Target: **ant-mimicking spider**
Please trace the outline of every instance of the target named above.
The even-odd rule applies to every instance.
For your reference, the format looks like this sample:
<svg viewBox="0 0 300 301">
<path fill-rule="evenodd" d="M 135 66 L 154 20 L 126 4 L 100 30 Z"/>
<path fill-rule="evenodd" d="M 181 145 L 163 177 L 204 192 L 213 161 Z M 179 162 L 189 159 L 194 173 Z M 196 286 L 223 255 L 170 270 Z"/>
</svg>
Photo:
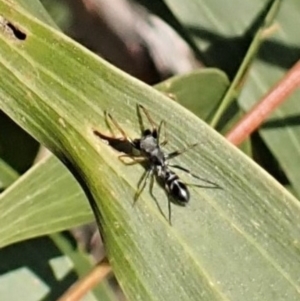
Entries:
<svg viewBox="0 0 300 301">
<path fill-rule="evenodd" d="M 179 165 L 173 164 L 169 164 L 169 160 L 173 159 L 197 145 L 197 143 L 189 145 L 183 149 L 174 151 L 168 154 L 165 154 L 161 147 L 169 143 L 165 137 L 164 141 L 160 142 L 160 136 L 163 124 L 165 128 L 165 120 L 161 121 L 158 127 L 156 123 L 152 120 L 149 113 L 144 106 L 138 104 L 137 107 L 142 134 L 140 138 L 132 139 L 127 136 L 125 132 L 110 113 L 105 112 L 105 119 L 110 128 L 110 122 L 118 129 L 122 136 L 118 141 L 127 142 L 130 144 L 133 149 L 139 151 L 139 156 L 136 156 L 132 153 L 119 156 L 120 160 L 123 157 L 130 157 L 133 161 L 133 163 L 125 163 L 122 159 L 122 162 L 128 165 L 139 163 L 148 163 L 149 167 L 145 172 L 139 181 L 137 190 L 134 197 L 134 201 L 135 203 L 143 191 L 150 176 L 151 179 L 150 188 L 151 195 L 154 183 L 153 180 L 154 175 L 161 181 L 167 193 L 168 200 L 169 220 L 171 224 L 171 202 L 170 198 L 179 205 L 184 206 L 189 202 L 190 194 L 187 185 L 189 185 L 206 188 L 220 188 L 217 184 L 202 178 L 194 174 L 189 170 Z M 171 170 L 170 167 L 180 170 L 187 173 L 193 177 L 214 186 L 206 186 L 195 184 L 185 184 L 174 171 Z M 144 129 L 141 112 L 142 110 L 151 125 L 151 129 Z M 94 134 L 106 140 L 111 140 L 112 138 L 102 134 L 96 130 L 94 130 Z"/>
</svg>

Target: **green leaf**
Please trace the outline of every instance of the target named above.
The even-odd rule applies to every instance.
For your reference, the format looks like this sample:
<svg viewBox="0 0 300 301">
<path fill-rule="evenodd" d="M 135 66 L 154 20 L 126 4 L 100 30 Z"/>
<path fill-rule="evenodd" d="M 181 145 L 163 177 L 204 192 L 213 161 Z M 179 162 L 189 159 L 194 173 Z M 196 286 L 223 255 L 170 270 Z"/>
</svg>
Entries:
<svg viewBox="0 0 300 301">
<path fill-rule="evenodd" d="M 68 259 L 71 260 L 74 265 L 74 268 L 79 277 L 79 278 L 83 278 L 89 273 L 90 273 L 94 265 L 91 262 L 91 258 L 88 257 L 88 255 L 78 249 L 74 249 L 74 247 L 70 240 L 62 234 L 54 234 L 49 237 L 53 240 L 55 244 Z M 104 279 L 103 281 L 93 288 L 92 292 L 89 292 L 85 297 L 85 298 L 89 297 L 89 300 L 96 300 L 111 301 L 118 300 L 114 291 L 114 286 L 109 284 L 109 279 Z"/>
<path fill-rule="evenodd" d="M 92 266 L 79 250 L 73 248 L 64 236 L 56 234 L 52 238 L 55 243 L 48 237 L 40 238 L 16 244 L 0 250 L 0 255 L 1 259 L 0 266 L 1 273 L 0 282 L 0 288 L 1 300 L 22 300 L 26 301 L 51 300 L 57 300 L 78 278 L 78 276 L 82 276 L 86 274 L 88 269 L 90 270 Z M 84 300 L 88 301 L 103 300 L 117 300 L 112 297 L 110 297 L 111 293 L 105 281 L 92 292 L 86 295 Z M 64 247 L 57 247 L 62 245 L 64 241 Z"/>
<path fill-rule="evenodd" d="M 174 100 L 190 110 L 200 118 L 209 123 L 210 120 L 220 104 L 225 93 L 229 85 L 229 82 L 225 74 L 219 70 L 215 69 L 203 69 L 189 74 L 173 77 L 155 86 L 158 90 L 171 95 L 174 95 Z"/>
<path fill-rule="evenodd" d="M 0 159 L 0 191 L 4 189 L 8 186 L 18 178 L 18 174 L 4 161 Z"/>
<path fill-rule="evenodd" d="M 265 9 L 273 5 L 278 6 L 282 0 L 268 0 L 262 1 L 256 0 L 249 2 L 241 2 L 237 0 L 226 2 L 221 6 L 218 0 L 213 0 L 209 2 L 202 0 L 191 0 L 184 2 L 177 0 L 164 0 L 166 1 L 156 0 L 154 5 L 158 5 L 157 2 L 165 2 L 173 15 L 183 26 L 188 36 L 198 48 L 205 59 L 214 65 L 220 66 L 220 63 L 232 70 L 232 66 L 236 65 L 239 59 L 243 59 L 244 52 L 241 44 L 243 37 L 240 35 L 249 35 L 244 37 L 250 39 L 256 30 L 258 25 L 263 23 L 261 12 Z M 267 22 L 268 24 L 275 15 L 271 15 Z M 216 47 L 220 47 L 224 47 L 221 51 L 217 51 Z M 235 56 L 235 62 L 231 59 Z M 231 60 L 226 62 L 226 58 Z M 253 27 L 249 27 L 250 23 Z"/>
<path fill-rule="evenodd" d="M 284 2 L 277 19 L 277 23 L 279 27 L 268 39 L 259 53 L 260 59 L 256 60 L 250 71 L 249 78 L 242 92 L 240 99 L 240 104 L 245 110 L 249 110 L 273 85 L 283 77 L 287 69 L 299 60 L 300 38 L 297 29 L 300 25 L 300 21 L 298 15 L 300 12 L 300 5 L 299 1 L 293 0 Z M 259 132 L 267 145 L 280 164 L 281 167 L 288 178 L 295 192 L 300 196 L 300 188 L 299 184 L 300 178 L 300 170 L 297 163 L 300 159 L 299 148 L 300 140 L 299 113 L 300 115 L 299 98 L 299 91 L 296 91 L 286 102 L 277 109 L 268 120 L 264 123 Z"/>
<path fill-rule="evenodd" d="M 0 209 L 1 213 L 0 224 L 0 247 L 23 240 L 64 230 L 92 221 L 93 217 L 92 213 L 86 198 L 79 185 L 72 176 L 60 162 L 54 156 L 42 160 L 33 167 L 0 195 Z"/>
<path fill-rule="evenodd" d="M 215 114 L 213 119 L 211 123 L 212 126 L 216 126 L 219 122 L 222 116 L 228 107 L 235 99 L 237 90 L 240 90 L 245 77 L 258 51 L 260 46 L 265 38 L 265 33 L 268 28 L 272 23 L 274 19 L 277 14 L 281 4 L 281 0 L 271 0 L 262 12 L 258 18 L 260 25 L 259 27 L 251 30 L 256 32 L 252 33 L 253 37 L 248 49 L 243 60 L 240 65 L 224 98 L 221 104 Z"/>
<path fill-rule="evenodd" d="M 47 296 L 50 298 L 45 300 L 56 300 L 77 278 L 73 270 L 70 261 L 63 258 L 62 254 L 49 238 L 41 238 L 29 241 L 3 248 L 0 251 L 1 260 L 0 265 L 1 270 L 0 285 L 1 300 L 25 300 L 23 301 L 42 300 Z M 57 260 L 60 264 L 55 267 Z"/>
<path fill-rule="evenodd" d="M 170 96 L 174 100 L 190 110 L 200 118 L 204 120 L 208 123 L 210 123 L 222 101 L 229 87 L 229 82 L 225 74 L 219 70 L 210 68 L 198 70 L 188 74 L 174 77 L 164 81 L 157 85 L 156 88 Z M 226 132 L 241 118 L 242 114 L 241 110 L 235 102 L 233 102 L 223 115 L 218 125 L 218 130 L 222 133 Z M 250 156 L 251 152 L 250 141 L 248 140 L 239 147 Z"/>
<path fill-rule="evenodd" d="M 14 4 L 11 5 L 16 6 L 20 6 L 25 10 L 41 21 L 46 23 L 54 28 L 58 29 L 57 25 L 55 24 L 45 9 L 43 5 L 40 1 L 34 0 L 29 1 L 25 0 L 13 0 Z"/>
<path fill-rule="evenodd" d="M 64 36 L 22 12 L 13 9 L 2 0 L 0 4 L 0 12 L 13 23 L 17 21 L 28 36 L 24 42 L 14 41 L 4 35 L 0 35 L 0 103 L 1 109 L 60 157 L 74 172 L 85 188 L 101 228 L 109 258 L 118 279 L 129 300 L 299 300 L 299 272 L 300 264 L 298 259 L 299 217 L 299 203 L 288 192 L 244 155 L 229 144 L 194 115 L 163 95 L 114 68 Z M 146 188 L 137 204 L 133 207 L 133 198 L 137 184 L 144 169 L 141 165 L 125 166 L 118 158 L 118 153 L 92 133 L 94 129 L 110 134 L 103 119 L 103 111 L 108 109 L 130 136 L 135 137 L 139 132 L 135 106 L 138 102 L 146 106 L 155 120 L 167 119 L 169 134 L 168 150 L 180 148 L 189 143 L 199 141 L 199 147 L 176 159 L 176 163 L 189 167 L 203 178 L 214 181 L 221 189 L 191 188 L 191 203 L 185 208 L 172 205 L 173 227 L 161 214 Z M 167 216 L 167 199 L 163 188 L 155 185 L 154 194 L 160 206 Z M 180 174 L 183 180 L 188 181 L 188 175 Z M 14 231 L 20 231 L 17 224 Z"/>
<path fill-rule="evenodd" d="M 0 221 L 0 229 L 5 229 L 5 233 L 1 237 L 1 244 L 6 245 L 23 240 L 64 230 L 83 224 L 92 220 L 92 215 L 85 196 L 73 177 L 57 159 L 49 156 L 38 163 L 27 172 L 13 185 L 3 193 L 0 197 L 1 210 L 4 217 Z M 205 70 L 185 76 L 173 78 L 160 84 L 157 88 L 165 91 L 175 93 L 177 101 L 182 102 L 193 111 L 204 118 L 211 116 L 222 97 L 228 84 L 226 77 L 217 70 Z M 22 230 L 18 232 L 14 231 L 16 224 Z M 10 211 L 10 215 L 6 217 L 5 211 Z M 197 104 L 193 100 L 196 98 L 200 99 Z M 188 95 L 187 91 L 194 92 Z M 8 221 L 13 219 L 14 223 Z M 39 211 L 39 215 L 34 214 Z M 22 196 L 26 196 L 25 200 Z"/>
<path fill-rule="evenodd" d="M 174 15 L 185 25 L 185 32 L 191 40 L 201 50 L 201 54 L 210 65 L 222 67 L 228 74 L 232 74 L 233 66 L 240 58 L 244 59 L 245 45 L 253 33 L 257 22 L 257 17 L 265 5 L 273 2 L 274 6 L 281 4 L 279 14 L 276 18 L 273 33 L 264 33 L 264 42 L 255 62 L 249 73 L 249 78 L 246 82 L 239 98 L 239 103 L 244 110 L 249 110 L 277 81 L 283 77 L 287 69 L 291 67 L 299 58 L 300 39 L 297 28 L 300 24 L 298 16 L 300 9 L 300 4 L 298 0 L 284 1 L 261 1 L 257 0 L 245 2 L 235 1 L 221 5 L 219 1 L 186 1 L 168 0 L 166 2 Z M 298 165 L 294 163 L 299 161 L 299 128 L 297 121 L 300 112 L 298 102 L 299 96 L 297 91 L 284 105 L 280 106 L 259 132 L 265 142 L 277 159 L 296 192 L 300 195 L 299 183 L 300 175 Z"/>
</svg>

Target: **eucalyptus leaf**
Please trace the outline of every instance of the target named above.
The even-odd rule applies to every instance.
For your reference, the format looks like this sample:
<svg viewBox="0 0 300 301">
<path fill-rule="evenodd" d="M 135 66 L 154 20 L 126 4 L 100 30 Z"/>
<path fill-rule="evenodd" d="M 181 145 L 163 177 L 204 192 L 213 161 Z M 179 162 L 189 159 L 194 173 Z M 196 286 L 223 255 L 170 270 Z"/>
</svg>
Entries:
<svg viewBox="0 0 300 301">
<path fill-rule="evenodd" d="M 0 221 L 0 229 L 6 230 L 2 237 L 2 245 L 6 245 L 27 239 L 68 229 L 92 221 L 92 213 L 88 204 L 87 199 L 79 185 L 67 169 L 63 166 L 59 160 L 50 155 L 36 164 L 8 189 L 0 196 L 0 207 L 4 217 Z M 182 102 L 195 113 L 203 118 L 209 118 L 212 114 L 222 97 L 228 84 L 226 77 L 220 71 L 214 70 L 203 70 L 186 76 L 175 77 L 160 84 L 155 88 L 166 91 L 164 93 L 172 92 L 176 97 L 176 101 Z M 14 232 L 16 224 L 23 230 Z M 8 217 L 5 213 L 6 210 L 10 212 Z M 194 92 L 188 95 L 187 91 Z M 9 220 L 15 221 L 11 224 Z M 193 101 L 198 98 L 198 102 Z M 35 212 L 39 212 L 38 216 Z"/>
<path fill-rule="evenodd" d="M 0 159 L 0 191 L 4 189 L 8 186 L 18 178 L 18 173 L 11 168 L 6 162 Z"/>
<path fill-rule="evenodd" d="M 93 216 L 84 193 L 77 182 L 61 163 L 55 157 L 51 156 L 42 160 L 33 167 L 0 195 L 0 237 L 0 247 L 23 240 L 64 230 L 86 223 L 93 220 Z"/>
<path fill-rule="evenodd" d="M 74 249 L 70 242 L 63 235 L 55 234 L 51 238 L 45 237 L 31 240 L 9 246 L 0 250 L 0 255 L 1 259 L 0 266 L 1 275 L 0 280 L 0 288 L 1 300 L 25 301 L 56 300 L 81 276 L 86 275 L 87 271 L 91 269 L 91 264 L 78 249 Z M 86 295 L 84 299 L 86 301 L 104 300 L 109 301 L 116 300 L 113 296 L 106 282 L 104 282 L 92 292 Z M 57 247 L 62 245 L 63 243 L 65 247 Z"/>
<path fill-rule="evenodd" d="M 244 58 L 245 52 L 250 44 L 256 31 L 258 26 L 263 23 L 263 19 L 266 15 L 261 13 L 268 8 L 280 5 L 281 0 L 266 0 L 262 1 L 258 0 L 243 2 L 237 0 L 223 1 L 221 6 L 219 0 L 213 0 L 209 2 L 202 0 L 189 0 L 184 2 L 179 0 L 167 0 L 163 1 L 157 0 L 156 2 L 165 2 L 168 8 L 176 19 L 181 23 L 187 35 L 197 47 L 205 61 L 209 66 L 217 66 L 233 77 L 241 62 Z M 267 23 L 271 22 L 268 19 Z"/>
<path fill-rule="evenodd" d="M 74 269 L 79 277 L 80 278 L 86 277 L 91 271 L 94 265 L 91 261 L 87 254 L 83 252 L 78 248 L 74 249 L 74 247 L 68 237 L 62 234 L 54 234 L 50 235 L 51 239 L 64 255 L 70 260 L 71 260 L 74 265 Z M 98 285 L 92 288 L 92 291 L 87 293 L 84 297 L 84 300 L 88 300 L 115 301 L 119 300 L 115 294 L 116 290 L 115 290 L 114 286 L 109 284 L 109 276 Z M 60 268 L 59 264 L 57 268 Z"/>
<path fill-rule="evenodd" d="M 207 68 L 207 69 L 198 70 L 185 75 L 175 76 L 155 86 L 157 89 L 165 93 L 170 94 L 171 98 L 174 96 L 174 100 L 190 110 L 200 118 L 209 123 L 216 110 L 220 104 L 227 89 L 228 89 L 229 83 L 227 76 L 222 72 L 220 70 Z"/>
<path fill-rule="evenodd" d="M 107 252 L 115 273 L 129 300 L 299 300 L 299 248 L 297 244 L 300 231 L 298 222 L 300 213 L 298 201 L 265 172 L 194 115 L 165 96 L 116 69 L 64 36 L 21 11 L 12 8 L 3 0 L 0 3 L 0 11 L 5 18 L 22 25 L 27 38 L 20 43 L 0 33 L 0 105 L 1 109 L 51 150 L 70 167 L 85 188 L 102 232 Z M 169 138 L 168 151 L 198 141 L 200 146 L 176 159 L 176 163 L 192 168 L 193 172 L 218 184 L 222 189 L 191 188 L 191 203 L 185 208 L 172 205 L 173 225 L 171 226 L 158 209 L 153 197 L 145 190 L 134 207 L 133 196 L 136 190 L 136 185 L 144 169 L 141 165 L 125 166 L 118 158 L 119 153 L 93 134 L 94 129 L 109 134 L 103 118 L 104 110 L 108 110 L 131 137 L 137 136 L 139 132 L 135 107 L 137 103 L 143 104 L 157 121 L 164 119 L 168 121 Z M 163 188 L 155 185 L 154 194 L 160 207 L 167 215 L 167 199 Z M 183 180 L 190 181 L 187 175 L 181 174 Z"/>
<path fill-rule="evenodd" d="M 248 80 L 243 90 L 239 101 L 242 108 L 248 110 L 278 81 L 282 78 L 290 67 L 299 60 L 300 48 L 300 38 L 297 29 L 300 25 L 300 21 L 298 15 L 300 12 L 300 5 L 299 1 L 293 0 L 284 3 L 277 19 L 278 28 L 274 30 L 273 34 L 267 40 L 259 53 L 260 60 L 256 60 L 250 72 Z M 281 167 L 288 178 L 297 196 L 300 196 L 300 168 L 298 163 L 300 159 L 299 149 L 300 139 L 300 127 L 299 118 L 300 114 L 299 101 L 299 91 L 297 90 L 293 95 L 288 98 L 286 102 L 277 109 L 268 120 L 264 123 L 259 132 L 267 145 L 280 164 Z"/>
<path fill-rule="evenodd" d="M 244 84 L 239 99 L 239 103 L 242 109 L 248 110 L 279 80 L 283 77 L 286 71 L 299 59 L 300 45 L 298 30 L 300 22 L 298 17 L 300 10 L 300 4 L 298 0 L 282 1 L 266 1 L 256 0 L 244 2 L 238 0 L 223 1 L 221 6 L 218 0 L 207 1 L 191 0 L 183 2 L 176 0 L 165 1 L 171 13 L 181 22 L 187 36 L 201 51 L 201 55 L 207 64 L 220 67 L 232 77 L 240 66 L 238 62 L 244 59 L 245 52 L 252 41 L 252 35 L 262 10 L 269 4 L 280 5 L 280 9 L 273 25 L 265 31 L 264 36 L 265 40 L 250 71 Z M 298 119 L 300 113 L 298 102 L 299 96 L 297 91 L 285 104 L 281 105 L 260 130 L 260 134 L 278 161 L 298 196 L 300 195 L 300 188 L 299 184 L 300 178 L 299 165 L 294 163 L 299 161 L 299 124 Z M 157 0 L 152 6 L 158 5 L 161 1 Z M 172 20 L 169 14 L 168 20 Z"/>
<path fill-rule="evenodd" d="M 28 0 L 12 0 L 11 3 L 15 6 L 17 5 L 21 7 L 33 16 L 53 27 L 57 29 L 58 29 L 57 25 L 55 23 L 51 18 L 40 1 L 36 0 L 26 1 Z"/>
<path fill-rule="evenodd" d="M 205 68 L 185 75 L 175 76 L 162 82 L 155 86 L 160 91 L 164 92 L 175 101 L 179 103 L 210 124 L 222 102 L 230 86 L 229 80 L 225 74 L 218 69 L 210 68 Z M 243 113 L 236 101 L 230 105 L 222 116 L 217 129 L 223 134 L 227 132 L 241 117 Z M 250 156 L 251 150 L 250 140 L 247 140 L 239 147 Z"/>
</svg>

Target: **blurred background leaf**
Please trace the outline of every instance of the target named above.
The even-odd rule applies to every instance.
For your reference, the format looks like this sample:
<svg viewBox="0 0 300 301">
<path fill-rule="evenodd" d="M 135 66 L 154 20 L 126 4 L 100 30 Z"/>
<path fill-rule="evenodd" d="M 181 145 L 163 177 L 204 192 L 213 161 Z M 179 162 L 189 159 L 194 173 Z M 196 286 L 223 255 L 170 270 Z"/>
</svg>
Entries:
<svg viewBox="0 0 300 301">
<path fill-rule="evenodd" d="M 18 173 L 13 170 L 6 162 L 0 159 L 0 191 L 2 191 L 3 190 L 18 178 Z"/>
<path fill-rule="evenodd" d="M 191 41 L 195 42 L 190 44 L 197 47 L 197 51 L 198 57 L 202 57 L 202 61 L 201 63 L 205 62 L 205 64 L 220 67 L 232 78 L 235 72 L 239 66 L 240 62 L 243 58 L 248 46 L 250 45 L 252 37 L 250 29 L 254 30 L 254 26 L 248 24 L 252 24 L 250 20 L 254 20 L 258 22 L 257 18 L 261 13 L 262 9 L 266 7 L 267 1 L 263 3 L 260 1 L 253 1 L 252 3 L 242 4 L 236 1 L 233 6 L 231 2 L 230 6 L 225 3 L 223 8 L 219 3 L 213 3 L 209 4 L 209 6 L 202 1 L 198 1 L 197 3 L 192 1 L 188 1 L 184 6 L 189 8 L 191 3 L 193 8 L 192 12 L 197 18 L 191 18 L 192 15 L 187 15 L 186 20 L 189 22 L 184 22 L 184 15 L 188 11 L 186 10 L 179 9 L 177 14 L 174 13 L 180 21 L 181 28 L 185 29 L 184 33 L 198 33 L 190 38 L 190 42 Z M 179 62 L 180 55 L 176 56 L 175 54 L 175 50 L 172 49 L 173 56 L 172 57 L 172 68 L 167 69 L 161 64 L 158 68 L 157 64 L 154 69 L 152 68 L 153 73 L 143 72 L 139 71 L 128 70 L 131 74 L 138 75 L 138 77 L 149 82 L 156 82 L 160 78 L 165 78 L 169 73 L 169 75 L 176 70 L 183 70 L 182 66 L 180 68 L 176 66 L 176 62 Z M 296 153 L 285 151 L 286 147 L 288 149 L 289 142 L 286 141 L 285 149 L 283 151 L 283 161 L 278 156 L 278 160 L 280 163 L 277 168 L 271 170 L 278 177 L 278 173 L 280 173 L 281 166 L 284 161 L 288 159 L 289 164 L 292 164 L 292 155 L 295 155 Z M 255 138 L 255 145 L 254 143 L 256 158 L 260 158 L 260 163 L 264 165 L 266 161 L 270 161 L 270 159 L 263 154 L 269 154 L 267 147 L 262 148 L 261 145 L 262 144 L 258 145 Z M 203 110 L 196 112 L 199 116 L 208 116 L 206 112 L 208 112 L 211 110 L 208 106 L 214 107 L 214 103 L 217 103 L 219 94 L 215 95 L 215 98 L 210 97 L 206 99 L 211 99 L 211 102 L 208 101 L 206 106 L 202 104 Z M 253 81 L 253 85 L 257 86 L 266 79 L 270 77 L 270 73 L 274 74 L 276 73 L 279 79 L 279 73 L 282 74 L 284 70 L 282 70 L 278 73 L 270 72 L 270 64 L 263 61 L 266 71 L 264 77 L 260 76 L 259 80 Z M 283 7 L 286 7 L 280 11 L 285 11 L 287 12 L 292 9 L 295 14 L 299 9 L 298 5 L 295 1 L 291 1 L 288 7 L 285 1 Z M 298 22 L 298 20 L 295 16 L 294 18 L 288 17 L 284 17 L 281 21 L 280 25 L 288 23 L 290 25 L 295 26 L 294 22 Z M 174 93 L 171 88 L 171 93 L 175 95 L 174 100 L 178 99 L 179 102 L 186 97 L 181 95 L 187 95 L 188 93 L 181 94 L 183 89 L 179 87 L 178 93 Z M 67 26 L 67 21 L 63 18 L 70 18 L 72 23 L 72 19 L 68 13 L 61 13 L 59 18 L 61 18 L 60 21 L 63 26 Z M 299 44 L 292 34 L 296 34 L 296 31 L 287 30 L 286 33 L 288 34 L 292 44 Z M 81 38 L 85 35 L 83 35 L 84 30 L 78 32 L 74 31 L 74 27 L 69 27 L 70 33 L 73 29 L 73 36 Z M 298 165 L 294 164 L 294 169 L 289 173 L 289 180 L 292 176 L 296 180 L 297 172 L 297 166 Z M 192 28 L 192 30 L 188 27 L 189 23 L 194 25 L 196 21 L 200 23 L 197 23 L 197 29 L 200 29 L 201 35 L 196 31 Z M 183 5 L 178 1 L 166 1 L 170 6 L 175 13 L 176 9 L 174 9 L 173 3 L 176 3 L 176 5 Z M 122 64 L 122 60 L 118 60 L 118 57 L 119 56 L 115 56 L 116 60 L 112 59 L 110 60 L 114 62 L 121 67 L 127 66 Z M 266 56 L 268 60 L 274 55 L 276 56 L 276 51 L 270 51 L 271 46 L 268 51 Z M 190 71 L 198 65 L 194 65 L 193 59 L 189 59 L 185 61 L 190 63 Z M 294 137 L 295 132 L 291 132 L 289 127 L 289 133 L 293 133 L 293 135 L 284 135 L 285 138 L 292 138 L 295 142 L 296 136 Z M 87 26 L 88 30 L 94 33 L 94 37 L 92 34 L 92 40 L 100 40 L 95 38 L 97 35 L 92 31 L 90 26 Z M 183 83 L 185 80 L 187 87 L 189 82 L 191 85 L 190 87 L 194 86 L 192 79 L 191 81 L 183 79 Z M 73 5 L 73 7 L 81 7 L 77 4 L 82 1 L 69 1 L 69 3 L 78 3 Z M 78 22 L 78 14 L 77 17 L 77 29 L 79 28 L 83 29 L 82 23 Z M 46 227 L 42 227 L 40 232 L 33 235 L 40 235 L 43 231 L 47 231 Z M 215 31 L 216 35 L 205 35 L 205 30 L 212 33 Z M 120 50 L 122 47 L 111 47 L 107 47 L 112 53 L 111 49 L 116 49 Z M 228 120 L 226 124 L 230 124 L 233 120 L 229 114 Z M 156 73 L 158 69 L 164 71 L 158 77 Z M 265 89 L 267 90 L 270 85 L 265 80 Z M 289 58 L 291 63 L 293 60 L 293 56 L 282 56 Z M 94 48 L 96 44 L 91 43 L 89 48 Z M 275 62 L 281 62 L 282 58 L 280 54 L 280 59 L 278 58 Z M 286 43 L 285 38 L 279 42 L 282 44 Z M 196 110 L 195 104 L 191 103 L 193 110 Z M 217 43 L 211 43 L 210 47 L 206 47 L 209 45 L 208 41 L 212 42 L 214 41 Z M 258 60 L 262 60 L 261 54 L 259 52 Z M 177 87 L 183 84 L 181 81 L 178 81 Z M 251 93 L 249 97 L 254 97 L 251 99 L 259 99 L 255 97 Z M 160 62 L 154 54 L 156 64 L 158 62 Z M 76 14 L 71 14 L 73 17 L 73 22 L 74 22 Z M 240 37 L 239 36 L 236 38 L 237 35 L 241 35 L 243 33 L 248 33 Z M 232 10 L 239 11 L 239 14 L 234 13 Z M 297 48 L 294 46 L 295 54 L 297 54 Z M 282 150 L 284 144 L 280 144 L 280 149 Z M 145 38 L 140 41 L 148 41 L 150 40 Z M 29 166 L 28 164 L 26 168 L 21 169 L 21 173 Z M 204 30 L 202 30 L 200 24 L 202 22 Z M 198 92 L 194 92 L 192 96 L 196 96 Z M 53 226 L 51 231 L 45 233 L 52 233 L 50 232 L 56 228 Z M 154 5 L 157 3 L 161 1 L 153 1 Z M 116 23 L 116 18 L 114 18 L 112 23 Z M 104 57 L 108 57 L 110 59 L 107 53 L 109 53 L 109 50 Z M 227 52 L 225 46 L 227 45 L 227 49 L 231 49 Z M 150 51 L 153 57 L 154 51 Z M 243 90 L 241 98 L 243 99 L 243 95 L 244 91 Z M 62 12 L 62 10 L 60 9 L 56 11 Z M 263 45 L 268 45 L 268 40 L 267 42 Z M 294 185 L 296 185 L 296 181 L 294 179 Z M 62 225 L 56 229 L 61 229 Z M 279 301 L 281 297 L 277 295 Z M 98 1 L 90 1 L 92 2 L 96 3 Z M 289 11 L 287 15 L 291 16 Z M 81 18 L 81 21 L 84 21 L 84 18 Z M 250 73 L 252 79 L 252 70 Z M 206 80 L 210 79 L 208 75 Z M 296 127 L 294 122 L 292 126 Z M 70 220 L 72 220 L 71 213 L 70 216 Z M 199 14 L 203 17 L 199 18 Z M 235 18 L 231 18 L 234 14 Z M 159 23 L 155 23 L 154 27 Z M 186 38 L 190 36 L 186 34 Z M 233 43 L 235 39 L 237 43 Z M 169 43 L 169 44 L 173 46 L 173 43 Z M 275 162 L 272 158 L 271 162 Z M 207 217 L 203 217 L 205 221 Z M 22 239 L 20 235 L 18 239 Z M 131 115 L 126 117 L 131 118 Z M 149 20 L 153 21 L 153 19 L 147 19 Z M 102 40 L 103 42 L 103 36 L 101 36 Z M 199 84 L 200 89 L 202 85 Z M 274 129 L 274 136 L 276 136 Z M 76 219 L 76 212 L 75 214 L 75 221 Z M 297 230 L 295 233 L 297 237 Z M 130 61 L 125 59 L 126 62 Z M 287 167 L 283 170 L 286 171 Z M 24 2 L 23 5 L 27 5 Z M 51 11 L 55 12 L 55 9 Z M 201 15 L 205 14 L 205 17 Z M 257 22 L 253 22 L 254 25 Z M 209 39 L 210 36 L 213 39 Z M 148 43 L 146 47 L 149 47 Z M 170 51 L 166 53 L 170 54 Z M 143 63 L 138 65 L 144 65 Z M 172 79 L 171 81 L 171 87 L 172 85 Z M 277 141 L 283 141 L 278 139 Z M 32 158 L 28 162 L 32 161 Z M 51 181 L 47 182 L 51 184 Z M 230 38 L 233 36 L 235 38 Z M 205 97 L 205 92 L 203 96 Z M 50 219 L 52 217 L 49 215 Z M 68 1 L 63 2 L 67 3 Z M 152 26 L 154 23 L 151 23 Z M 197 38 L 194 37 L 197 35 Z M 173 80 L 176 82 L 176 79 Z M 283 127 L 286 128 L 286 125 Z M 196 8 L 198 9 L 196 12 Z M 189 37 L 187 40 L 189 41 Z M 188 91 L 188 87 L 186 91 Z M 285 156 L 287 157 L 285 160 Z M 139 27 L 142 28 L 142 26 Z M 130 65 L 133 66 L 133 64 Z M 288 67 L 288 65 L 285 66 Z M 151 76 L 148 75 L 151 74 Z M 216 90 L 219 91 L 219 89 Z M 221 100 L 221 94 L 220 97 Z M 261 160 L 263 158 L 265 159 Z M 9 235 L 12 236 L 12 234 Z"/>
</svg>

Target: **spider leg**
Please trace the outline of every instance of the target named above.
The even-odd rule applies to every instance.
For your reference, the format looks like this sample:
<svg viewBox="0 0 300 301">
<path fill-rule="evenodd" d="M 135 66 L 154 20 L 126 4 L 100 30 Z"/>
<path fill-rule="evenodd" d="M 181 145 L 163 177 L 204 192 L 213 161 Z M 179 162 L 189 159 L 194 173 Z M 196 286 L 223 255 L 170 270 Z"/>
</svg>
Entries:
<svg viewBox="0 0 300 301">
<path fill-rule="evenodd" d="M 128 142 L 132 143 L 132 139 L 128 137 L 124 130 L 122 128 L 118 123 L 112 116 L 111 114 L 106 111 L 105 112 L 105 120 L 109 128 L 112 130 L 112 124 L 115 128 L 119 129 L 117 130 L 121 133 L 123 141 L 130 141 Z"/>
<path fill-rule="evenodd" d="M 148 110 L 143 106 L 139 104 L 137 106 L 141 129 L 142 129 L 142 133 L 144 132 L 145 128 L 142 122 L 142 115 L 141 113 L 142 111 L 148 120 L 151 126 L 151 130 L 154 136 L 156 133 L 158 144 L 162 146 L 167 144 L 166 125 L 165 120 L 161 121 L 159 125 L 156 124 L 151 117 Z M 164 138 L 163 142 L 160 143 L 160 136 L 162 129 L 163 127 L 164 129 Z"/>
<path fill-rule="evenodd" d="M 150 169 L 146 170 L 140 179 L 138 183 L 138 189 L 135 194 L 134 199 L 134 206 L 143 191 L 146 185 L 150 175 L 151 177 L 153 174 L 153 169 L 149 168 Z"/>
<path fill-rule="evenodd" d="M 135 157 L 131 155 L 127 154 L 122 154 L 124 155 L 119 155 L 118 158 L 123 164 L 128 165 L 134 165 L 139 163 L 143 163 L 147 161 L 148 159 L 144 157 L 141 156 Z M 123 158 L 129 158 L 133 161 L 129 162 L 124 160 Z"/>
<path fill-rule="evenodd" d="M 161 206 L 160 206 L 158 201 L 153 192 L 155 178 L 153 173 L 150 179 L 149 191 L 151 196 L 155 202 L 158 209 L 160 213 L 165 219 L 165 220 L 169 221 L 168 220 L 166 216 L 161 208 Z"/>
<path fill-rule="evenodd" d="M 171 210 L 171 202 L 169 194 L 167 197 L 168 199 L 168 215 L 169 213 L 168 219 L 169 217 L 169 223 L 171 227 L 172 225 L 172 221 L 171 217 L 172 219 Z"/>
<path fill-rule="evenodd" d="M 142 110 L 148 120 L 152 128 L 152 131 L 156 131 L 157 129 L 157 125 L 153 120 L 150 115 L 148 111 L 145 107 L 140 104 L 137 105 L 137 107 L 140 115 L 141 117 L 141 112 Z"/>
<path fill-rule="evenodd" d="M 198 145 L 198 143 L 193 143 L 195 144 L 191 144 L 180 150 L 177 150 L 170 153 L 166 155 L 166 160 L 169 160 L 174 158 L 180 155 L 189 150 Z"/>
<path fill-rule="evenodd" d="M 209 184 L 213 186 L 210 186 L 210 187 L 197 184 L 186 184 L 189 186 L 194 186 L 206 188 L 222 188 L 219 185 L 213 182 L 206 179 L 202 178 L 197 175 L 193 173 L 189 170 L 179 165 L 173 165 L 169 164 L 168 166 L 173 168 L 178 169 L 187 173 L 193 177 L 199 180 Z"/>
<path fill-rule="evenodd" d="M 168 142 L 166 128 L 166 124 L 164 120 L 162 120 L 159 125 L 157 133 L 157 139 L 158 145 L 163 146 L 167 144 Z M 162 128 L 164 129 L 164 139 L 161 143 L 160 140 L 161 136 Z"/>
</svg>

